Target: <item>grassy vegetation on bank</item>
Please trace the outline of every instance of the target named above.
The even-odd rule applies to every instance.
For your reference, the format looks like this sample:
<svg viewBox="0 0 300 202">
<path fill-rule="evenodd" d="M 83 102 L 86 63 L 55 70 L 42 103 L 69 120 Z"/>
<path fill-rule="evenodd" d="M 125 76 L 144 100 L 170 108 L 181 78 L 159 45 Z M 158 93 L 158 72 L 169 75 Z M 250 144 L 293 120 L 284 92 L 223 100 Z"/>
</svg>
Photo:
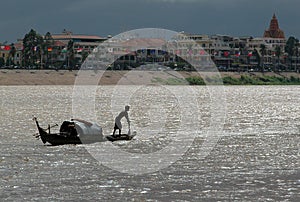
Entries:
<svg viewBox="0 0 300 202">
<path fill-rule="evenodd" d="M 118 84 L 121 79 L 123 83 L 128 80 L 128 85 L 132 84 L 131 80 L 136 79 L 137 83 L 148 83 L 164 85 L 204 85 L 208 84 L 219 85 L 295 85 L 300 85 L 300 74 L 295 72 L 269 72 L 263 73 L 255 72 L 251 73 L 245 72 L 237 73 L 239 72 L 220 72 L 217 78 L 214 73 L 208 72 L 201 74 L 197 72 L 185 71 L 180 71 L 176 73 L 169 71 L 136 71 L 129 70 L 125 71 L 105 71 L 101 79 L 99 84 L 104 85 L 113 85 Z M 51 70 L 0 70 L 0 85 L 73 85 L 78 77 L 78 72 L 76 71 L 61 70 L 57 71 Z M 87 82 L 94 79 L 98 71 L 88 70 L 80 73 L 82 78 L 84 78 Z M 130 79 L 126 79 L 127 75 L 130 75 Z M 199 76 L 204 75 L 204 78 Z"/>
<path fill-rule="evenodd" d="M 254 76 L 242 75 L 238 78 L 235 78 L 230 76 L 226 76 L 222 78 L 223 80 L 223 84 L 226 85 L 300 85 L 300 78 L 299 78 L 292 76 L 288 77 L 272 76 Z M 186 79 L 190 85 L 206 85 L 206 84 L 203 78 L 194 76 L 190 77 L 186 78 Z M 211 84 L 220 84 L 220 82 L 218 82 L 219 78 L 205 78 L 206 81 Z"/>
</svg>

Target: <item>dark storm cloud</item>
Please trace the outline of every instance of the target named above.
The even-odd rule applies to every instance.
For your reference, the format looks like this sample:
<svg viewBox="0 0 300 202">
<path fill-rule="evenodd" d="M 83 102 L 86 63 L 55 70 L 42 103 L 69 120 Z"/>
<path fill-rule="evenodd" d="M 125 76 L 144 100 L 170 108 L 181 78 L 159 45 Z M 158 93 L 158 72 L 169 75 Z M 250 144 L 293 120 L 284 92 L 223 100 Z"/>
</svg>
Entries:
<svg viewBox="0 0 300 202">
<path fill-rule="evenodd" d="M 115 35 L 121 32 L 132 29 L 150 27 L 164 28 L 176 31 L 183 31 L 202 34 L 228 34 L 236 36 L 246 35 L 257 36 L 261 36 L 267 27 L 274 11 L 278 17 L 281 28 L 285 31 L 287 36 L 291 35 L 300 36 L 300 30 L 298 25 L 300 1 L 296 0 L 190 0 L 54 0 L 50 1 L 40 0 L 27 0 L 25 1 L 13 0 L 2 3 L 0 15 L 0 42 L 7 40 L 12 42 L 19 38 L 23 38 L 26 33 L 32 28 L 41 34 L 45 34 L 48 31 L 52 33 L 59 33 L 64 29 L 72 30 L 74 33 L 93 34 L 103 36 L 110 34 Z"/>
</svg>

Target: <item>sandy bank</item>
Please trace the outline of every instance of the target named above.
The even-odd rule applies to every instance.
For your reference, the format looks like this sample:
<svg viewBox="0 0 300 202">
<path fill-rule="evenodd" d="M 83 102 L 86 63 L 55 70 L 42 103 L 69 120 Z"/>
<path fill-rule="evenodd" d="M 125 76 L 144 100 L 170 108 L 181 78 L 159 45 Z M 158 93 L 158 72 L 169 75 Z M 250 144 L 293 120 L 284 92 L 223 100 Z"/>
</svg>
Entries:
<svg viewBox="0 0 300 202">
<path fill-rule="evenodd" d="M 101 85 L 128 84 L 153 84 L 158 83 L 163 84 L 167 83 L 176 84 L 184 84 L 184 78 L 195 76 L 199 76 L 199 73 L 195 72 L 186 72 L 164 71 L 95 71 L 91 70 L 81 71 L 75 71 L 61 70 L 57 71 L 53 70 L 5 70 L 0 70 L 0 85 L 74 85 L 75 83 L 88 84 L 93 84 L 97 83 Z M 222 77 L 228 76 L 232 77 L 237 78 L 241 77 L 241 75 L 258 76 L 262 75 L 262 73 L 248 73 L 226 72 L 220 72 Z M 285 73 L 277 74 L 268 72 L 263 75 L 284 77 L 288 77 L 293 76 L 299 79 L 300 74 L 294 73 Z M 205 75 L 210 75 L 210 73 L 205 73 Z"/>
</svg>

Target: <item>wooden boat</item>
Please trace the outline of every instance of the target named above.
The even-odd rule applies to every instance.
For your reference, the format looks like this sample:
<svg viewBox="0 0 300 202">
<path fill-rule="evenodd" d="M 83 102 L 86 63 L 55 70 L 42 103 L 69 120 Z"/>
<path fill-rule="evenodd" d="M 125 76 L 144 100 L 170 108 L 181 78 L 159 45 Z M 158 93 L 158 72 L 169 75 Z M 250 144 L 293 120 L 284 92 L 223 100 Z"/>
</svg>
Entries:
<svg viewBox="0 0 300 202">
<path fill-rule="evenodd" d="M 52 145 L 74 144 L 91 143 L 102 141 L 103 141 L 102 129 L 91 134 L 91 130 L 87 130 L 84 125 L 85 124 L 79 123 L 75 121 L 64 121 L 62 124 L 58 133 L 51 133 L 50 129 L 51 129 L 50 125 L 49 124 L 47 129 L 45 129 L 41 128 L 38 122 L 36 117 L 33 117 L 34 120 L 38 129 L 39 134 L 35 136 L 37 137 L 35 138 L 40 138 L 44 144 L 48 142 Z M 58 126 L 57 124 L 54 126 Z"/>
<path fill-rule="evenodd" d="M 130 128 L 127 134 L 123 134 L 119 135 L 118 134 L 114 135 L 110 135 L 106 136 L 106 139 L 112 142 L 117 141 L 125 140 L 127 141 L 131 140 L 136 136 L 137 132 L 135 131 L 131 132 Z"/>
<path fill-rule="evenodd" d="M 113 142 L 113 141 L 128 140 L 126 141 L 130 140 L 134 139 L 133 138 L 136 134 L 134 133 L 132 134 L 123 134 L 114 136 L 112 135 L 106 136 L 106 137 L 108 140 Z"/>
</svg>

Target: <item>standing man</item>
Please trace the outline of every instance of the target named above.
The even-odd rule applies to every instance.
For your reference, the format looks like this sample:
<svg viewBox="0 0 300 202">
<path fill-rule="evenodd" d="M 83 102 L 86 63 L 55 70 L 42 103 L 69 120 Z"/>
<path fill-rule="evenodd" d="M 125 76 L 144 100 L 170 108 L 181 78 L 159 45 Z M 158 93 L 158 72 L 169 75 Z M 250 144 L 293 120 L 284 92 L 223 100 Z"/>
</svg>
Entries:
<svg viewBox="0 0 300 202">
<path fill-rule="evenodd" d="M 127 104 L 125 107 L 125 110 L 119 113 L 119 114 L 115 119 L 115 124 L 113 134 L 114 137 L 115 135 L 115 133 L 118 128 L 119 132 L 119 136 L 121 136 L 121 132 L 122 128 L 121 120 L 124 116 L 127 120 L 128 124 L 129 131 L 130 129 L 130 121 L 128 116 L 128 112 L 130 108 Z"/>
</svg>

